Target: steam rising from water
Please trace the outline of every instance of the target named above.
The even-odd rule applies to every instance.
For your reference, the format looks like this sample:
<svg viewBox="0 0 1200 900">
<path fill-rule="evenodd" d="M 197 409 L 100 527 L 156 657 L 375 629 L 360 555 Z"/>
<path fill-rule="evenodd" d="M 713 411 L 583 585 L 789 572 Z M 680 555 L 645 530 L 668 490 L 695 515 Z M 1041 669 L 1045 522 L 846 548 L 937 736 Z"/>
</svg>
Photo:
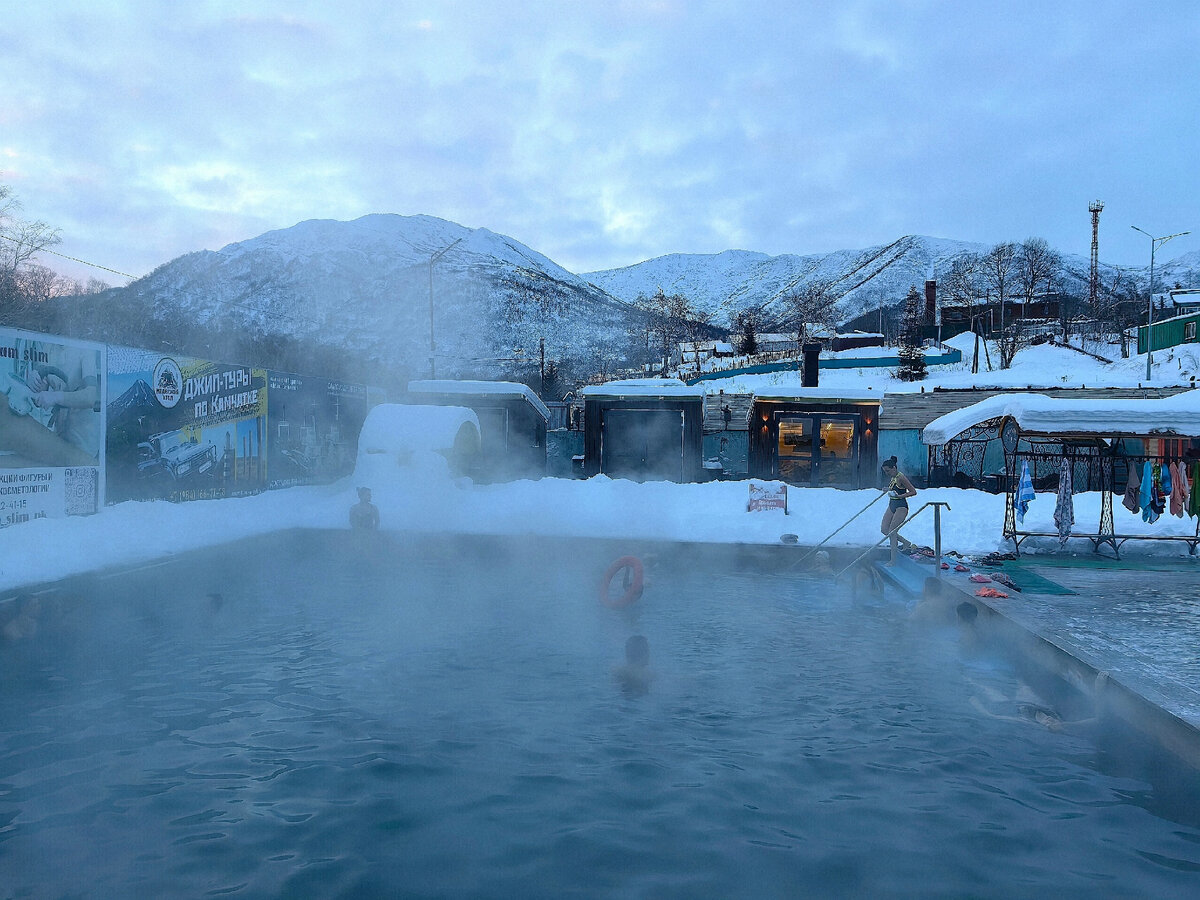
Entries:
<svg viewBox="0 0 1200 900">
<path fill-rule="evenodd" d="M 0 879 L 53 895 L 92 885 L 99 893 L 198 894 L 217 889 L 260 895 L 307 893 L 636 894 L 670 883 L 689 896 L 885 893 L 946 895 L 1094 890 L 1097 882 L 1147 896 L 1179 891 L 1200 861 L 1197 823 L 1164 821 L 1150 785 L 1111 770 L 1090 736 L 982 715 L 969 702 L 986 688 L 1005 699 L 1034 684 L 982 643 L 964 652 L 956 625 L 913 621 L 895 600 L 855 600 L 823 581 L 766 573 L 695 553 L 649 559 L 644 599 L 624 611 L 599 604 L 599 575 L 625 548 L 477 540 L 397 544 L 388 535 L 344 533 L 288 535 L 253 550 L 200 553 L 169 566 L 88 584 L 49 603 L 39 641 L 5 647 L 0 722 Z M 628 696 L 613 675 L 633 634 L 646 637 L 655 676 L 645 695 Z M 78 848 L 76 866 L 60 866 L 63 846 Z"/>
</svg>

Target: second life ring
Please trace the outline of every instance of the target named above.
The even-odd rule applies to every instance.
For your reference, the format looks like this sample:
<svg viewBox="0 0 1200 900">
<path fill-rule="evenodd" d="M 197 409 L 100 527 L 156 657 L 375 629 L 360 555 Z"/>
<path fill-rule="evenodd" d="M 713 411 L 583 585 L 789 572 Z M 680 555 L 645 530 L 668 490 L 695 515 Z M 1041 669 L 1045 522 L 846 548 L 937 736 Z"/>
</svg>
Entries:
<svg viewBox="0 0 1200 900">
<path fill-rule="evenodd" d="M 630 605 L 638 600 L 642 596 L 644 585 L 644 571 L 642 563 L 636 556 L 623 556 L 614 561 L 608 568 L 600 584 L 600 602 L 611 608 L 622 608 Z M 623 595 L 617 598 L 610 598 L 609 588 L 613 578 L 620 571 L 627 568 L 632 571 L 632 578 Z"/>
</svg>

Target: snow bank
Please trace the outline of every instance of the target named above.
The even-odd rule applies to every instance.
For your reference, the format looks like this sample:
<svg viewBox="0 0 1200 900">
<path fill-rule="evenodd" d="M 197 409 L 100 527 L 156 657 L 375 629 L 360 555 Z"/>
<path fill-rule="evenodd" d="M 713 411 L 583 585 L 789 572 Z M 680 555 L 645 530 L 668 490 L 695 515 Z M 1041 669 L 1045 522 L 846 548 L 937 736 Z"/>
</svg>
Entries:
<svg viewBox="0 0 1200 900">
<path fill-rule="evenodd" d="M 832 547 L 866 547 L 877 541 L 884 503 L 876 490 L 842 491 L 831 488 L 789 488 L 789 516 L 780 511 L 746 512 L 749 482 L 714 482 L 701 484 L 639 483 L 597 476 L 585 481 L 553 478 L 482 486 L 451 477 L 445 468 L 420 470 L 392 465 L 372 472 L 370 484 L 384 531 L 595 538 L 779 545 L 782 533 L 797 534 L 801 545 L 813 545 L 874 500 L 866 512 L 829 541 Z M 90 517 L 37 520 L 0 531 L 0 591 L 102 568 L 133 565 L 189 550 L 289 528 L 346 528 L 361 474 L 332 485 L 274 491 L 247 498 L 174 504 L 164 501 L 121 503 Z M 925 502 L 942 499 L 951 505 L 943 514 L 943 548 L 977 555 L 1012 546 L 1001 538 L 1006 498 L 976 491 L 948 488 L 923 490 L 911 504 L 914 512 Z M 1116 531 L 1123 534 L 1186 535 L 1194 532 L 1194 520 L 1165 515 L 1153 526 L 1116 504 Z M 1039 493 L 1026 516 L 1024 530 L 1053 532 L 1054 495 Z M 1076 496 L 1075 517 L 1079 530 L 1094 531 L 1100 517 L 1099 493 Z M 1187 548 L 1181 543 L 1125 544 L 1122 556 L 1185 556 Z M 904 535 L 918 543 L 933 546 L 932 515 L 929 510 L 904 527 Z M 1059 552 L 1057 538 L 1027 539 L 1022 552 Z M 1064 552 L 1089 555 L 1092 546 L 1086 540 L 1073 540 Z"/>
</svg>

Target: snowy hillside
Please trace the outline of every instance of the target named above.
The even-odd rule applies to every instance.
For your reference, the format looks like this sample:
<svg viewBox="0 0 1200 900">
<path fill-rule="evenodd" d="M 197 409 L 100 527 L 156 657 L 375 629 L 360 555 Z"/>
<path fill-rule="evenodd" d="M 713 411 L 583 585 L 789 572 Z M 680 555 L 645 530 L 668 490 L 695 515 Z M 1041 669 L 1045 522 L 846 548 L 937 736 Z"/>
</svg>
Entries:
<svg viewBox="0 0 1200 900">
<path fill-rule="evenodd" d="M 134 298 L 159 322 L 185 321 L 203 327 L 238 328 L 262 337 L 283 336 L 340 347 L 405 378 L 428 373 L 431 257 L 443 253 L 432 266 L 434 325 L 439 375 L 512 371 L 515 350 L 533 360 L 540 338 L 545 338 L 548 358 L 591 370 L 599 353 L 614 354 L 636 312 L 537 252 L 505 236 L 427 216 L 368 215 L 350 222 L 312 220 L 213 251 L 196 252 L 176 259 L 118 293 L 126 304 Z"/>
<path fill-rule="evenodd" d="M 839 295 L 838 312 L 844 322 L 881 306 L 895 306 L 902 301 L 911 285 L 921 288 L 927 279 L 941 279 L 958 257 L 988 250 L 981 244 L 910 235 L 883 246 L 804 256 L 787 254 L 774 256 L 735 250 L 711 255 L 669 255 L 619 269 L 586 273 L 584 277 L 614 296 L 631 303 L 640 295 L 651 296 L 661 287 L 666 294 L 682 293 L 726 327 L 735 311 L 748 307 L 762 308 L 769 316 L 783 312 L 780 297 L 809 283 L 826 282 Z M 1064 255 L 1064 288 L 1085 293 L 1090 263 L 1086 257 Z M 1102 280 L 1110 282 L 1116 270 L 1101 265 Z M 1200 271 L 1200 260 L 1192 266 Z"/>
</svg>

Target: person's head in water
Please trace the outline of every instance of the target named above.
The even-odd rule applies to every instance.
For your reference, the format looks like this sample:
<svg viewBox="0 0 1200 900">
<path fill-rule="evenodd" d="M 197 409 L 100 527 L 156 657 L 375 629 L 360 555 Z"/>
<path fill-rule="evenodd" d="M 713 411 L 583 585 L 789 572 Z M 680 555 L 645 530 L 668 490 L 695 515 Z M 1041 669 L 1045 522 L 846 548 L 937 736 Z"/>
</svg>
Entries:
<svg viewBox="0 0 1200 900">
<path fill-rule="evenodd" d="M 966 601 L 962 601 L 956 608 L 957 616 L 960 623 L 966 625 L 973 625 L 978 617 L 978 610 L 975 605 Z"/>
<path fill-rule="evenodd" d="M 650 660 L 650 653 L 647 639 L 640 635 L 634 635 L 627 640 L 625 647 L 626 662 L 630 665 L 647 666 Z"/>
<path fill-rule="evenodd" d="M 356 491 L 361 502 L 366 503 L 370 503 L 371 499 L 371 490 L 366 487 L 359 487 Z"/>
</svg>

